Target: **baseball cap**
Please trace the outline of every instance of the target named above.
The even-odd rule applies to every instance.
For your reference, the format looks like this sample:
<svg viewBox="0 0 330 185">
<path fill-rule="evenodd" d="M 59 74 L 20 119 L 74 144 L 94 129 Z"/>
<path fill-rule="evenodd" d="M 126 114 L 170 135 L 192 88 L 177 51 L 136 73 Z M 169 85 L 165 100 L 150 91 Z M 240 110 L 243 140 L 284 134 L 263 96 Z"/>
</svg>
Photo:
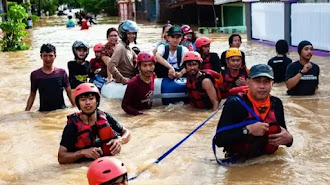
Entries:
<svg viewBox="0 0 330 185">
<path fill-rule="evenodd" d="M 267 77 L 271 79 L 274 79 L 274 76 L 272 68 L 268 65 L 264 64 L 258 64 L 253 66 L 252 66 L 251 70 L 250 68 L 249 78 L 254 79 L 252 78 L 263 77 Z"/>
<path fill-rule="evenodd" d="M 177 35 L 181 35 L 182 36 L 183 35 L 183 31 L 182 31 L 181 27 L 180 27 L 176 25 L 173 26 L 169 29 L 168 34 L 170 36 Z"/>
</svg>

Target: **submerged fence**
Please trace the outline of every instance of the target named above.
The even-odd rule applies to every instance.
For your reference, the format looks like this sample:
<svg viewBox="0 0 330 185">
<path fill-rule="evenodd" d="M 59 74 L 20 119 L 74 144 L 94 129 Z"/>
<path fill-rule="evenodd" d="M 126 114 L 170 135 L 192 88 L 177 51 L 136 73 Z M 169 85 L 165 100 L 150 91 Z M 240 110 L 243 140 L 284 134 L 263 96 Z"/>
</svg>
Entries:
<svg viewBox="0 0 330 185">
<path fill-rule="evenodd" d="M 285 39 L 285 34 L 290 36 L 290 40 L 287 39 L 290 44 L 296 46 L 303 40 L 309 40 L 313 45 L 315 49 L 325 50 L 330 51 L 330 3 L 295 3 L 290 5 L 283 3 L 251 3 L 251 26 L 252 38 L 275 42 L 280 39 Z M 285 6 L 291 6 L 291 10 L 288 15 L 290 15 L 285 17 Z M 286 29 L 285 28 L 285 21 L 291 23 L 286 26 L 290 29 Z M 285 30 L 287 30 L 290 33 L 285 33 Z"/>
<path fill-rule="evenodd" d="M 251 8 L 252 24 L 252 37 L 255 38 L 276 42 L 277 40 L 285 38 L 284 37 L 284 4 L 282 3 L 253 3 Z"/>
</svg>

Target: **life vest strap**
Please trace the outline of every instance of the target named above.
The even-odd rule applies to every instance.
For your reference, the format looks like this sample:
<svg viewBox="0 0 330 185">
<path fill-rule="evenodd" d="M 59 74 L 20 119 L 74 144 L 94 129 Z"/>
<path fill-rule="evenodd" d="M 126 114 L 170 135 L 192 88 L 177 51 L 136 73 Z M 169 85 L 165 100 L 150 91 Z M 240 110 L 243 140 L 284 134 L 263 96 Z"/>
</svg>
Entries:
<svg viewBox="0 0 330 185">
<path fill-rule="evenodd" d="M 216 153 L 215 138 L 218 133 L 229 130 L 236 128 L 244 127 L 245 126 L 261 121 L 261 120 L 249 106 L 237 96 L 235 97 L 239 102 L 240 104 L 256 118 L 256 120 L 249 120 L 238 123 L 233 124 L 222 127 L 216 131 L 216 132 L 213 138 L 212 143 L 212 147 L 214 155 L 216 160 L 219 165 L 224 165 L 224 163 L 218 159 Z M 228 164 L 227 162 L 226 164 Z"/>
</svg>

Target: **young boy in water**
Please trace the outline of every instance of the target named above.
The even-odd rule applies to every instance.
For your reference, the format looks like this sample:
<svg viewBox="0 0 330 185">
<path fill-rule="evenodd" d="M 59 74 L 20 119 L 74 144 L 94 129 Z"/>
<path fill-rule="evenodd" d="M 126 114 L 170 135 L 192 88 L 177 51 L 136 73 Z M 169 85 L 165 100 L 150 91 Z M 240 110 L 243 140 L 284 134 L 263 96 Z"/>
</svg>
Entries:
<svg viewBox="0 0 330 185">
<path fill-rule="evenodd" d="M 56 57 L 56 49 L 53 45 L 49 44 L 43 44 L 40 51 L 40 56 L 43 61 L 43 67 L 40 68 L 32 72 L 30 77 L 31 83 L 31 90 L 30 95 L 28 99 L 27 104 L 25 111 L 30 111 L 35 99 L 37 90 L 39 90 L 40 100 L 40 106 L 39 111 L 50 111 L 58 109 L 62 109 L 66 108 L 64 101 L 63 94 L 63 90 L 64 88 L 70 101 L 73 106 L 76 106 L 73 100 L 70 86 L 67 74 L 64 69 L 54 67 L 53 64 Z"/>
<path fill-rule="evenodd" d="M 122 107 L 124 111 L 128 114 L 135 115 L 133 116 L 143 114 L 140 110 L 146 109 L 150 109 L 152 105 L 153 100 L 154 88 L 154 82 L 155 76 L 154 72 L 155 64 L 155 58 L 151 52 L 141 52 L 138 56 L 137 63 L 140 73 L 131 79 L 128 84 L 125 93 L 122 103 Z"/>
<path fill-rule="evenodd" d="M 88 82 L 90 77 L 91 77 L 90 68 L 90 64 L 86 59 L 88 55 L 89 51 L 89 49 L 87 45 L 80 41 L 75 41 L 72 47 L 72 49 L 75 57 L 75 61 L 69 61 L 68 63 L 69 77 L 71 88 L 74 89 L 80 84 L 83 83 Z"/>
</svg>

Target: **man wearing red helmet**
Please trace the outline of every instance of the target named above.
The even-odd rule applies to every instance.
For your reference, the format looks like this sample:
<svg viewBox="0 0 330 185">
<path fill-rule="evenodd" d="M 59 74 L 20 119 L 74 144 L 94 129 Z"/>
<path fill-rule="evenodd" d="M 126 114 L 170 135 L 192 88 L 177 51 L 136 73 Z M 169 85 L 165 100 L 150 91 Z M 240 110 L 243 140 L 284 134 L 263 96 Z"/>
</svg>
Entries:
<svg viewBox="0 0 330 185">
<path fill-rule="evenodd" d="M 219 104 L 219 100 L 221 100 L 221 95 L 218 89 L 218 85 L 215 81 L 214 77 L 210 73 L 199 70 L 202 62 L 202 59 L 198 53 L 193 51 L 188 51 L 184 56 L 184 65 L 186 69 L 187 73 L 187 87 L 188 95 L 190 102 L 190 104 L 198 108 L 203 108 L 216 110 Z"/>
<path fill-rule="evenodd" d="M 210 69 L 219 73 L 220 73 L 221 69 L 221 62 L 219 57 L 217 53 L 210 52 L 210 46 L 211 40 L 207 37 L 201 36 L 203 37 L 200 37 L 196 40 L 195 45 L 197 49 L 203 60 L 203 62 L 201 68 L 204 69 Z"/>
<path fill-rule="evenodd" d="M 154 82 L 155 76 L 154 72 L 155 66 L 155 59 L 152 53 L 148 52 L 142 52 L 138 54 L 137 63 L 140 73 L 131 79 L 127 86 L 125 94 L 122 103 L 122 107 L 124 111 L 128 114 L 134 115 L 138 115 L 143 114 L 140 110 L 146 109 L 150 109 L 152 105 L 152 101 L 154 92 Z"/>
<path fill-rule="evenodd" d="M 102 52 L 103 44 L 99 43 L 100 44 L 96 44 L 93 49 L 95 53 L 95 58 L 93 58 L 90 60 L 90 64 L 91 72 L 93 75 L 97 75 L 96 74 L 104 78 L 107 78 L 107 67 L 101 58 L 102 54 Z M 97 70 L 99 71 L 96 71 Z"/>
<path fill-rule="evenodd" d="M 128 184 L 127 171 L 127 169 L 125 165 L 118 159 L 114 157 L 102 157 L 92 162 L 88 169 L 87 176 L 89 184 L 90 185 L 120 185 L 118 184 L 126 185 Z"/>
<path fill-rule="evenodd" d="M 119 123 L 109 114 L 98 109 L 100 102 L 100 94 L 97 87 L 94 84 L 88 83 L 78 85 L 74 93 L 75 101 L 77 106 L 81 111 L 67 116 L 68 120 L 63 132 L 58 153 L 58 160 L 60 164 L 64 164 L 96 159 L 104 155 L 109 156 L 117 155 L 121 150 L 121 145 L 127 143 L 130 139 L 130 134 L 128 130 Z"/>
</svg>

